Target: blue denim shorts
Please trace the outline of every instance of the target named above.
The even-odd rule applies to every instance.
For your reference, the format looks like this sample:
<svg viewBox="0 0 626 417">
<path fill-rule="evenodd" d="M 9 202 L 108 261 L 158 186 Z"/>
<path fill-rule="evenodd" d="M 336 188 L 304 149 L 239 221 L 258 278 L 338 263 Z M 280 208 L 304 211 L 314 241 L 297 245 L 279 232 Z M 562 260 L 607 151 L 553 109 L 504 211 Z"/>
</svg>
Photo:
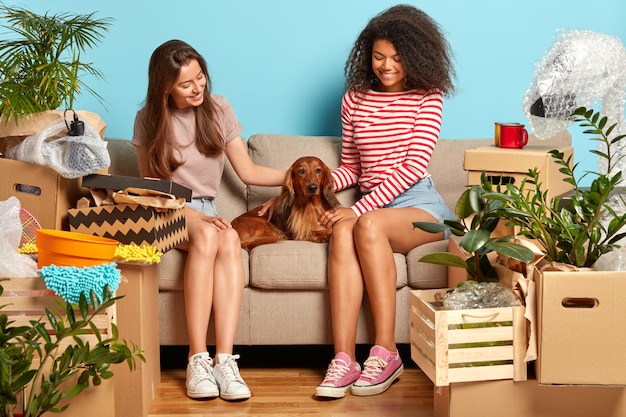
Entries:
<svg viewBox="0 0 626 417">
<path fill-rule="evenodd" d="M 387 208 L 410 208 L 410 207 L 422 209 L 434 217 L 439 222 L 446 220 L 452 220 L 456 218 L 435 188 L 432 178 L 428 177 L 421 180 L 398 196 L 391 202 L 384 207 Z"/>
<path fill-rule="evenodd" d="M 217 216 L 217 212 L 215 202 L 213 198 L 193 198 L 191 202 L 186 202 L 186 206 L 187 206 L 200 212 L 207 216 L 213 216 L 211 217 Z"/>
</svg>

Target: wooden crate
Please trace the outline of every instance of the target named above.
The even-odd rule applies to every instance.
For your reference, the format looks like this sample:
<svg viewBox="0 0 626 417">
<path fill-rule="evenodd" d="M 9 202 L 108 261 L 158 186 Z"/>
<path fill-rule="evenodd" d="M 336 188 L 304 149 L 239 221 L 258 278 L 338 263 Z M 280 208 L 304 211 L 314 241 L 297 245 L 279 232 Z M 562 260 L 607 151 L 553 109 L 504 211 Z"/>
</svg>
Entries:
<svg viewBox="0 0 626 417">
<path fill-rule="evenodd" d="M 53 333 L 45 314 L 45 309 L 64 311 L 64 307 L 57 303 L 63 300 L 45 287 L 45 283 L 41 277 L 30 277 L 28 278 L 17 278 L 3 279 L 0 283 L 4 289 L 0 302 L 3 307 L 1 312 L 7 315 L 13 326 L 30 325 L 30 320 L 40 320 L 45 323 L 49 333 Z M 79 395 L 71 399 L 69 408 L 61 414 L 65 417 L 77 417 L 87 415 L 94 417 L 115 417 L 115 405 L 114 379 L 103 380 L 101 385 L 96 387 L 90 386 Z M 92 320 L 100 332 L 103 338 L 111 338 L 111 323 L 115 323 L 115 304 L 104 312 L 98 315 Z M 92 346 L 98 343 L 96 336 L 91 333 L 80 336 Z M 59 354 L 73 341 L 70 337 L 59 346 Z M 63 386 L 71 386 L 72 381 L 66 381 Z M 76 312 L 76 318 L 80 317 L 80 313 Z M 45 413 L 46 417 L 52 413 Z"/>
<path fill-rule="evenodd" d="M 411 357 L 436 386 L 447 386 L 451 383 L 503 379 L 526 380 L 526 364 L 524 360 L 527 345 L 526 330 L 526 323 L 523 306 L 464 310 L 444 310 L 437 307 L 436 293 L 445 293 L 446 289 L 441 290 L 415 290 L 410 293 L 411 310 L 410 314 L 411 328 Z"/>
<path fill-rule="evenodd" d="M 58 301 L 65 302 L 46 287 L 42 277 L 31 277 L 29 278 L 16 278 L 0 281 L 5 293 L 0 298 L 0 305 L 4 305 L 2 313 L 7 314 L 9 320 L 14 322 L 13 326 L 29 325 L 30 320 L 42 320 L 51 334 L 52 330 L 46 318 L 44 309 L 63 311 L 65 304 L 59 305 Z M 111 337 L 111 323 L 114 322 L 115 304 L 102 314 L 98 315 L 92 320 L 99 330 L 103 338 Z M 91 334 L 80 336 L 92 346 L 98 343 L 96 336 Z M 61 344 L 61 350 L 73 341 L 69 337 L 66 344 Z M 80 316 L 80 312 L 76 312 L 76 318 Z"/>
</svg>

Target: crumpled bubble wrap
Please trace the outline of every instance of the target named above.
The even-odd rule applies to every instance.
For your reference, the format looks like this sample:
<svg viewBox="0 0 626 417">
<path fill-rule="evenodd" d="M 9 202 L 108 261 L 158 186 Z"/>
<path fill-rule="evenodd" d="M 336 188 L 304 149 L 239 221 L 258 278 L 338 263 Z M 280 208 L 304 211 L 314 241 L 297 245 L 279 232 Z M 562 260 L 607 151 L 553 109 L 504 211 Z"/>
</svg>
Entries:
<svg viewBox="0 0 626 417">
<path fill-rule="evenodd" d="M 492 308 L 516 306 L 521 305 L 520 301 L 515 295 L 510 288 L 494 282 L 482 282 L 468 281 L 462 283 L 451 291 L 446 294 L 443 300 L 443 309 L 452 310 L 470 309 L 481 308 Z"/>
<path fill-rule="evenodd" d="M 37 263 L 30 256 L 18 253 L 18 248 L 21 240 L 22 228 L 22 224 L 19 213 L 21 208 L 20 201 L 13 196 L 4 201 L 0 201 L 0 277 L 6 278 L 37 277 Z"/>
<path fill-rule="evenodd" d="M 68 136 L 65 120 L 60 119 L 41 131 L 24 139 L 20 144 L 9 150 L 6 157 L 34 164 L 48 166 L 58 172 L 62 177 L 72 179 L 84 176 L 109 167 L 111 162 L 107 147 L 107 142 L 101 139 L 97 130 L 88 123 L 84 122 L 84 134 L 79 136 Z"/>
<path fill-rule="evenodd" d="M 548 139 L 571 124 L 572 120 L 569 116 L 578 107 L 583 106 L 589 108 L 602 101 L 602 113 L 615 123 L 621 123 L 623 119 L 626 83 L 626 50 L 620 39 L 614 36 L 583 30 L 560 30 L 552 46 L 535 66 L 534 71 L 535 77 L 524 97 L 523 108 L 530 126 L 539 139 Z M 545 118 L 531 113 L 531 109 L 541 98 L 542 108 Z"/>
</svg>

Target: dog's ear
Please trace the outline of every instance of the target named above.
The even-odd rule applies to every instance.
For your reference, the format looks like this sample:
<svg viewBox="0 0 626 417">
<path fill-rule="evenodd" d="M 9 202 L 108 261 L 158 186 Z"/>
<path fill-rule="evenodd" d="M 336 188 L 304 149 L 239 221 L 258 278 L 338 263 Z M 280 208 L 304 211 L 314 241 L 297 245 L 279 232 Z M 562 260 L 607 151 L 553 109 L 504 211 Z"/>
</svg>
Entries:
<svg viewBox="0 0 626 417">
<path fill-rule="evenodd" d="M 273 218 L 276 224 L 280 224 L 286 221 L 290 214 L 295 200 L 294 181 L 294 170 L 292 165 L 286 173 L 278 200 L 275 207 Z"/>
<path fill-rule="evenodd" d="M 331 171 L 324 163 L 323 166 L 323 180 L 322 185 L 323 191 L 322 193 L 326 204 L 328 208 L 332 208 L 339 207 L 340 203 L 336 197 Z"/>
</svg>

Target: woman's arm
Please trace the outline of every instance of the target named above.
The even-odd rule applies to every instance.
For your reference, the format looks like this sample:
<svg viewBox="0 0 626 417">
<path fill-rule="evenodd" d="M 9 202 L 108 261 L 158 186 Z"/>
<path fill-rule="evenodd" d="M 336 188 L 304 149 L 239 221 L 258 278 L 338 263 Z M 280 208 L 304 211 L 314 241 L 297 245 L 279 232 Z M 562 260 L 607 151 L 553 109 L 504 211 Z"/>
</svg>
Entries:
<svg viewBox="0 0 626 417">
<path fill-rule="evenodd" d="M 238 137 L 226 144 L 225 152 L 228 158 L 239 178 L 247 185 L 274 186 L 282 185 L 286 172 L 287 171 L 258 165 L 253 163 L 248 154 L 241 138 Z"/>
</svg>

